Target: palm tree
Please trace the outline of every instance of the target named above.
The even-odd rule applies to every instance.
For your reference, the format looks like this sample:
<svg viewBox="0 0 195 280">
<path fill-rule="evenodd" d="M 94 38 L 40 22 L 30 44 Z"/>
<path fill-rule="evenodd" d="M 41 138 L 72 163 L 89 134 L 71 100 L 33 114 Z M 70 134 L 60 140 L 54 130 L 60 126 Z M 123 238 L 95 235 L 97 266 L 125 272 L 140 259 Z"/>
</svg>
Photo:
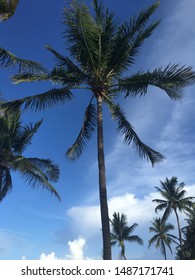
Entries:
<svg viewBox="0 0 195 280">
<path fill-rule="evenodd" d="M 46 71 L 45 74 L 41 73 L 21 73 L 13 77 L 14 83 L 38 81 L 49 81 L 59 86 L 46 92 L 7 103 L 5 106 L 10 107 L 14 110 L 23 107 L 38 110 L 43 109 L 72 100 L 74 90 L 79 90 L 85 94 L 89 94 L 89 103 L 85 111 L 83 123 L 80 131 L 76 140 L 68 150 L 66 156 L 71 159 L 75 159 L 80 157 L 86 145 L 97 128 L 97 139 L 99 182 L 99 188 L 103 243 L 103 259 L 111 259 L 110 233 L 108 207 L 107 202 L 106 175 L 104 155 L 103 126 L 103 104 L 107 105 L 113 118 L 117 124 L 117 128 L 124 137 L 124 142 L 128 145 L 132 144 L 139 156 L 151 162 L 153 165 L 163 160 L 163 156 L 142 142 L 136 133 L 133 127 L 126 118 L 124 111 L 116 101 L 117 97 L 122 94 L 127 98 L 146 95 L 149 84 L 155 86 L 165 91 L 168 96 L 175 101 L 181 99 L 181 90 L 195 81 L 195 74 L 190 67 L 186 67 L 177 65 L 169 65 L 163 69 L 159 68 L 152 71 L 138 71 L 138 73 L 125 75 L 128 68 L 134 64 L 135 57 L 144 41 L 150 36 L 158 25 L 159 21 L 149 24 L 148 21 L 158 6 L 159 2 L 154 3 L 153 5 L 143 11 L 136 17 L 129 18 L 130 20 L 120 24 L 118 19 L 103 5 L 102 1 L 93 0 L 93 15 L 86 5 L 75 0 L 64 8 L 64 18 L 65 30 L 64 35 L 70 56 L 64 56 L 49 46 L 46 47 L 55 57 L 56 63 L 52 71 Z"/>
<path fill-rule="evenodd" d="M 168 233 L 169 231 L 174 229 L 174 227 L 172 224 L 168 223 L 167 223 L 160 218 L 154 218 L 152 224 L 153 226 L 149 228 L 150 232 L 154 232 L 155 234 L 149 241 L 149 247 L 154 243 L 156 243 L 155 246 L 157 249 L 160 248 L 161 252 L 165 259 L 165 260 L 167 259 L 166 252 L 166 246 L 168 247 L 171 253 L 172 253 L 171 244 L 173 242 L 177 244 L 179 244 L 175 241 L 179 239 L 177 237 L 173 235 Z"/>
<path fill-rule="evenodd" d="M 8 193 L 8 192 L 12 190 L 12 180 L 11 173 L 12 171 L 20 173 L 24 180 L 28 182 L 34 189 L 40 186 L 47 189 L 59 199 L 60 199 L 59 195 L 55 189 L 50 182 L 56 182 L 59 177 L 59 169 L 57 165 L 53 164 L 51 160 L 47 159 L 42 159 L 34 157 L 30 158 L 25 157 L 22 155 L 24 151 L 31 143 L 32 138 L 37 131 L 43 121 L 36 122 L 34 126 L 30 123 L 29 125 L 22 125 L 20 118 L 20 113 L 19 111 L 9 114 L 5 113 L 1 111 L 0 118 L 0 201 L 2 201 Z"/>
<path fill-rule="evenodd" d="M 185 259 L 187 260 L 191 260 L 195 259 L 195 203 L 193 206 L 192 212 L 191 210 L 189 213 L 186 213 L 188 217 L 186 220 L 187 222 L 187 226 L 183 227 L 181 230 L 184 237 L 183 246 L 183 251 L 185 255 Z M 177 255 L 176 258 L 178 259 L 182 259 L 182 252 L 180 246 L 177 251 Z"/>
<path fill-rule="evenodd" d="M 132 242 L 136 242 L 141 245 L 143 245 L 143 241 L 139 236 L 135 235 L 131 235 L 134 230 L 138 225 L 139 224 L 134 223 L 131 227 L 127 226 L 127 216 L 122 213 L 121 215 L 118 213 L 114 212 L 112 221 L 110 220 L 112 228 L 111 239 L 111 245 L 116 245 L 114 244 L 118 243 L 118 246 L 121 248 L 120 255 L 121 258 L 126 260 L 125 251 L 125 241 Z"/>
<path fill-rule="evenodd" d="M 155 209 L 156 212 L 163 210 L 164 210 L 163 219 L 164 222 L 168 217 L 173 210 L 174 212 L 176 217 L 178 229 L 180 243 L 181 251 L 182 249 L 182 236 L 181 231 L 180 222 L 178 214 L 178 210 L 180 212 L 187 211 L 188 213 L 193 206 L 193 202 L 195 198 L 195 197 L 185 197 L 186 193 L 184 189 L 185 184 L 183 183 L 179 183 L 178 185 L 178 181 L 176 177 L 172 177 L 171 179 L 166 178 L 165 182 L 160 181 L 161 185 L 161 188 L 157 187 L 156 188 L 161 195 L 164 199 L 155 199 L 152 201 L 158 204 L 158 205 Z"/>
<path fill-rule="evenodd" d="M 0 21 L 6 20 L 8 19 L 14 14 L 19 1 L 20 0 L 0 0 Z"/>
</svg>

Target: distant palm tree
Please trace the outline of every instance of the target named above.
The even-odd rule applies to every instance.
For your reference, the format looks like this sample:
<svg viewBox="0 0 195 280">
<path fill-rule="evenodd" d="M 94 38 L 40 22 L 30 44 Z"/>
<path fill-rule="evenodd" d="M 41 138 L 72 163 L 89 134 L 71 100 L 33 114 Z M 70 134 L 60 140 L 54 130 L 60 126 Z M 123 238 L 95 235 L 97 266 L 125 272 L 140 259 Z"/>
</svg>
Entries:
<svg viewBox="0 0 195 280">
<path fill-rule="evenodd" d="M 47 159 L 42 159 L 34 157 L 30 158 L 25 157 L 22 155 L 25 150 L 31 143 L 32 138 L 37 131 L 40 126 L 42 121 L 37 122 L 34 126 L 30 123 L 29 125 L 22 125 L 20 118 L 20 112 L 16 112 L 9 114 L 5 114 L 1 110 L 0 115 L 0 201 L 2 201 L 8 193 L 8 192 L 12 190 L 12 183 L 11 172 L 16 172 L 20 174 L 23 178 L 26 181 L 34 188 L 40 186 L 47 189 L 59 199 L 60 199 L 59 195 L 55 189 L 50 182 L 56 182 L 59 177 L 59 169 L 57 165 L 53 164 L 51 160 Z"/>
<path fill-rule="evenodd" d="M 183 250 L 185 255 L 185 259 L 188 260 L 195 260 L 195 203 L 191 212 L 187 213 L 188 218 L 186 219 L 187 223 L 187 226 L 183 227 L 181 230 L 184 237 L 183 246 Z M 178 247 L 177 254 L 177 259 L 181 259 L 182 257 L 182 252 L 180 247 Z"/>
<path fill-rule="evenodd" d="M 122 213 L 121 215 L 118 213 L 114 212 L 112 221 L 110 219 L 112 229 L 111 238 L 111 245 L 116 245 L 114 244 L 118 243 L 118 246 L 121 248 L 120 255 L 121 258 L 126 260 L 125 251 L 125 241 L 132 242 L 136 242 L 141 245 L 143 244 L 143 240 L 139 237 L 136 235 L 131 235 L 134 230 L 138 225 L 139 224 L 134 223 L 131 227 L 127 226 L 127 216 Z"/>
<path fill-rule="evenodd" d="M 172 224 L 168 223 L 167 223 L 160 218 L 154 218 L 153 222 L 152 223 L 153 226 L 149 228 L 150 232 L 154 232 L 155 234 L 149 241 L 149 247 L 154 243 L 156 243 L 155 246 L 157 249 L 160 248 L 161 252 L 165 259 L 165 260 L 167 259 L 166 252 L 166 246 L 168 247 L 171 253 L 172 253 L 171 244 L 173 242 L 177 244 L 177 245 L 179 244 L 175 241 L 179 239 L 177 237 L 173 235 L 168 233 L 169 231 L 174 229 L 174 227 Z"/>
<path fill-rule="evenodd" d="M 0 21 L 6 20 L 8 19 L 14 14 L 19 1 L 20 0 L 0 0 Z"/>
<path fill-rule="evenodd" d="M 150 37 L 160 22 L 158 21 L 151 23 L 148 21 L 159 5 L 160 1 L 155 3 L 143 11 L 137 16 L 133 17 L 121 24 L 117 18 L 103 5 L 103 1 L 93 0 L 93 11 L 90 9 L 81 1 L 73 0 L 65 7 L 63 21 L 65 25 L 64 37 L 70 56 L 62 55 L 48 45 L 47 48 L 54 56 L 56 62 L 52 71 L 45 71 L 44 75 L 38 68 L 38 73 L 21 73 L 12 77 L 15 83 L 23 82 L 42 81 L 49 81 L 53 84 L 57 84 L 57 87 L 43 93 L 30 96 L 6 104 L 5 106 L 10 106 L 14 109 L 24 106 L 25 109 L 29 108 L 37 110 L 42 109 L 46 109 L 60 103 L 64 103 L 73 99 L 73 90 L 79 90 L 90 98 L 85 110 L 83 123 L 76 139 L 72 146 L 68 150 L 66 154 L 68 158 L 73 159 L 79 158 L 82 154 L 84 149 L 97 128 L 97 140 L 99 183 L 100 209 L 102 226 L 103 250 L 103 259 L 111 259 L 111 252 L 109 218 L 107 199 L 106 174 L 104 151 L 103 116 L 103 104 L 109 108 L 112 118 L 116 121 L 118 131 L 124 136 L 124 140 L 127 145 L 133 144 L 140 157 L 149 160 L 153 165 L 163 160 L 164 157 L 158 152 L 143 143 L 136 133 L 133 127 L 126 117 L 124 112 L 116 100 L 122 95 L 128 98 L 139 96 L 145 96 L 149 86 L 154 86 L 164 90 L 169 97 L 174 100 L 180 99 L 182 95 L 181 90 L 195 82 L 195 74 L 191 67 L 180 66 L 176 64 L 168 66 L 164 68 L 157 68 L 152 71 L 139 71 L 134 74 L 130 73 L 129 67 L 133 65 L 137 54 L 141 46 L 148 37 Z M 4 60 L 2 57 L 2 64 Z"/>
<path fill-rule="evenodd" d="M 182 236 L 181 231 L 180 222 L 178 214 L 178 211 L 182 212 L 185 211 L 189 212 L 192 208 L 195 197 L 185 197 L 186 193 L 184 189 L 184 183 L 179 183 L 178 185 L 178 181 L 176 177 L 172 177 L 171 179 L 166 178 L 165 182 L 160 181 L 161 185 L 161 188 L 157 187 L 156 188 L 161 195 L 164 199 L 155 199 L 152 201 L 158 204 L 158 205 L 155 209 L 156 212 L 163 210 L 164 210 L 163 219 L 164 222 L 168 217 L 173 210 L 176 216 L 178 229 L 180 243 L 181 251 L 182 249 Z"/>
</svg>

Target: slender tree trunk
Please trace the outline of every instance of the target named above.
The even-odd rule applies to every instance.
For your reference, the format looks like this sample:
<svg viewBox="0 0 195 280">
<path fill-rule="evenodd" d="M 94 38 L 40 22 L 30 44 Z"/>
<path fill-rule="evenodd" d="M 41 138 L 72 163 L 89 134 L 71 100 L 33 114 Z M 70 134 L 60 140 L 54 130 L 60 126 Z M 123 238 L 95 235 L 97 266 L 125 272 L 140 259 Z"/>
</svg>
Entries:
<svg viewBox="0 0 195 280">
<path fill-rule="evenodd" d="M 166 250 L 164 242 L 162 242 L 162 244 L 164 255 L 165 261 L 167 259 L 166 254 Z"/>
<path fill-rule="evenodd" d="M 3 170 L 1 164 L 0 167 L 0 203 L 2 199 L 2 194 L 3 196 L 2 191 L 2 185 L 3 181 L 2 183 L 3 179 Z"/>
<path fill-rule="evenodd" d="M 103 126 L 102 105 L 102 97 L 98 94 L 97 101 L 97 135 L 98 153 L 98 157 L 99 179 L 99 188 L 100 204 L 101 220 L 102 226 L 103 248 L 103 259 L 106 260 L 112 260 L 111 251 L 110 228 L 109 222 L 109 218 L 107 200 L 106 179 L 105 163 L 104 152 L 103 131 Z"/>
<path fill-rule="evenodd" d="M 182 255 L 182 259 L 185 259 L 185 253 L 184 255 L 183 245 L 181 231 L 179 217 L 177 212 L 174 208 L 174 211 L 176 216 L 178 229 L 179 237 L 181 251 Z"/>
</svg>

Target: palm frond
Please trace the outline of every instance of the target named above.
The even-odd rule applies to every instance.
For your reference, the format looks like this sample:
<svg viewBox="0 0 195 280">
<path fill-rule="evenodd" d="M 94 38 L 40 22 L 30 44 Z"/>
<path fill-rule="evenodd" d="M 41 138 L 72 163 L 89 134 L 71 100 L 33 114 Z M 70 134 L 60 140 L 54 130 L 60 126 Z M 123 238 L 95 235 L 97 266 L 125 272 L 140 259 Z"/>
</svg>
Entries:
<svg viewBox="0 0 195 280">
<path fill-rule="evenodd" d="M 71 54 L 81 65 L 82 69 L 85 69 L 87 73 L 93 72 L 94 73 L 96 72 L 97 54 L 98 39 L 97 34 L 98 30 L 96 25 L 93 19 L 90 14 L 88 7 L 84 4 L 73 1 L 72 4 L 64 9 L 64 21 L 66 28 L 64 34 L 67 41 L 65 42 L 69 44 L 69 50 Z"/>
<path fill-rule="evenodd" d="M 130 64 L 134 63 L 134 58 L 143 42 L 151 35 L 153 31 L 158 25 L 160 21 L 157 21 L 147 27 L 145 27 L 150 17 L 154 12 L 158 6 L 160 2 L 157 2 L 144 11 L 139 14 L 137 18 L 135 17 L 131 18 L 129 22 L 126 22 L 119 27 L 116 35 L 114 41 L 112 48 L 112 54 L 110 60 L 109 66 L 107 70 L 107 74 L 111 71 L 115 73 L 120 73 L 125 70 Z"/>
<path fill-rule="evenodd" d="M 131 124 L 127 121 L 123 112 L 119 106 L 120 105 L 115 105 L 111 103 L 110 104 L 110 108 L 112 109 L 111 114 L 112 112 L 112 116 L 118 123 L 118 130 L 121 131 L 121 134 L 124 135 L 124 140 L 127 145 L 128 145 L 132 142 L 135 149 L 138 153 L 140 157 L 150 161 L 153 165 L 163 160 L 164 158 L 165 157 L 158 152 L 154 150 L 142 142 L 134 130 L 134 129 Z"/>
<path fill-rule="evenodd" d="M 94 105 L 90 102 L 85 111 L 84 118 L 83 122 L 82 127 L 76 140 L 72 146 L 70 147 L 66 153 L 66 155 L 69 159 L 73 159 L 73 160 L 80 157 L 87 143 L 91 138 L 96 126 L 96 109 Z"/>
<path fill-rule="evenodd" d="M 27 72 L 25 71 L 34 72 L 43 73 L 46 71 L 41 64 L 28 60 L 27 60 L 20 58 L 8 51 L 3 48 L 0 48 L 0 67 L 5 68 L 9 68 L 13 67 L 17 65 L 19 68 L 19 72 Z"/>
<path fill-rule="evenodd" d="M 26 82 L 45 81 L 49 81 L 51 79 L 51 75 L 47 72 L 41 73 L 33 73 L 25 71 L 23 71 L 20 73 L 12 76 L 11 79 L 14 84 L 18 84 Z"/>
<path fill-rule="evenodd" d="M 29 73 L 23 72 L 12 76 L 12 81 L 14 84 L 18 84 L 26 82 L 45 81 L 49 81 L 53 83 L 54 84 L 59 84 L 63 86 L 64 87 L 72 88 L 73 87 L 78 86 L 86 80 L 90 81 L 90 77 L 83 73 L 80 69 L 73 65 L 72 61 L 67 58 L 67 65 L 69 62 L 69 66 L 54 67 L 52 71 L 49 73 L 50 72 L 40 73 Z"/>
<path fill-rule="evenodd" d="M 13 170 L 20 172 L 23 179 L 29 183 L 33 188 L 37 188 L 41 186 L 43 188 L 45 188 L 58 198 L 60 201 L 60 197 L 58 193 L 54 187 L 53 187 L 49 181 L 54 180 L 52 181 L 56 181 L 58 178 L 59 174 L 59 170 L 57 166 L 53 164 L 50 160 L 43 160 L 35 158 L 26 158 L 19 156 L 21 157 L 15 157 L 15 161 L 12 165 Z"/>
<path fill-rule="evenodd" d="M 31 144 L 31 142 L 32 138 L 37 131 L 40 126 L 41 126 L 42 122 L 42 120 L 34 124 L 32 124 L 26 125 L 22 127 L 20 133 L 16 132 L 14 139 L 14 141 L 12 145 L 13 151 L 14 152 L 17 154 L 21 154 L 26 148 L 27 146 Z"/>
<path fill-rule="evenodd" d="M 192 85 L 195 81 L 195 72 L 189 67 L 180 66 L 177 64 L 171 65 L 169 64 L 165 69 L 159 68 L 151 72 L 139 72 L 129 77 L 119 80 L 119 90 L 126 91 L 126 97 L 131 96 L 129 97 L 134 97 L 138 95 L 142 96 L 146 94 L 149 85 L 157 87 L 165 91 L 170 98 L 176 100 L 180 100 L 182 97 L 182 90 L 187 86 Z"/>
<path fill-rule="evenodd" d="M 53 182 L 57 182 L 59 178 L 60 174 L 60 171 L 58 165 L 54 164 L 51 159 L 42 159 L 34 157 L 32 158 L 27 158 L 28 161 L 34 166 L 35 166 L 43 172 L 47 178 L 49 180 Z"/>
<path fill-rule="evenodd" d="M 98 28 L 98 41 L 99 45 L 98 58 L 98 68 L 101 69 L 106 69 L 110 62 L 112 56 L 114 39 L 119 25 L 119 19 L 115 17 L 113 13 L 109 11 L 109 9 L 104 5 L 102 1 L 95 0 L 93 1 L 94 13 L 95 13 L 94 17 L 96 24 Z M 107 72 L 104 77 L 109 76 Z"/>
<path fill-rule="evenodd" d="M 85 81 L 85 80 L 90 81 L 90 76 L 88 75 L 84 72 L 68 57 L 66 57 L 62 55 L 52 48 L 51 46 L 47 45 L 46 44 L 46 49 L 50 51 L 55 57 L 56 61 L 57 69 L 60 73 L 61 70 L 62 75 L 60 75 L 62 80 L 63 84 L 71 83 L 80 84 Z M 56 70 L 56 69 L 53 70 L 51 74 L 51 80 L 55 74 L 57 77 L 58 78 L 57 80 L 59 81 L 59 75 L 56 75 Z"/>
<path fill-rule="evenodd" d="M 150 248 L 150 246 L 158 240 L 159 236 L 158 234 L 154 235 L 148 242 L 149 243 L 148 248 Z M 150 231 L 151 231 L 151 230 L 150 229 Z"/>
<path fill-rule="evenodd" d="M 14 111 L 20 109 L 23 105 L 25 109 L 31 109 L 36 111 L 39 110 L 45 110 L 48 108 L 50 108 L 59 104 L 63 104 L 68 101 L 72 100 L 73 96 L 70 90 L 66 87 L 64 88 L 55 88 L 41 94 L 39 94 L 12 101 L 1 104 L 0 107 L 1 107 L 8 110 L 9 111 Z"/>
<path fill-rule="evenodd" d="M 131 235 L 133 236 L 129 236 L 127 239 L 127 241 L 131 242 L 135 242 L 139 244 L 139 245 L 143 245 L 143 241 L 140 237 L 136 235 Z"/>
<path fill-rule="evenodd" d="M 13 15 L 15 11 L 18 4 L 19 0 L 0 0 L 0 22 L 8 19 Z"/>
<path fill-rule="evenodd" d="M 9 170 L 10 169 L 1 165 L 1 161 L 0 163 L 0 201 L 2 201 L 4 197 L 8 194 L 8 192 L 12 190 L 12 182 L 11 175 Z"/>
</svg>

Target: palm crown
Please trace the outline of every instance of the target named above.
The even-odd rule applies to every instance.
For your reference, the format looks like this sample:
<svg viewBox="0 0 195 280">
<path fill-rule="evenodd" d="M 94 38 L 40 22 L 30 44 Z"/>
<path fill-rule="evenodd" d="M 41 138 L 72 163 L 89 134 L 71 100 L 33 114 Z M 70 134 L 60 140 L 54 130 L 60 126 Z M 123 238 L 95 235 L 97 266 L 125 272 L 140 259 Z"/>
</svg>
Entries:
<svg viewBox="0 0 195 280">
<path fill-rule="evenodd" d="M 164 199 L 155 199 L 152 201 L 158 204 L 155 209 L 156 213 L 157 212 L 161 210 L 165 210 L 163 217 L 164 220 L 168 217 L 173 210 L 175 211 L 179 210 L 181 212 L 185 211 L 190 212 L 193 206 L 193 202 L 195 198 L 195 197 L 186 197 L 186 190 L 184 190 L 184 188 L 185 184 L 183 182 L 178 184 L 178 181 L 176 177 L 172 177 L 171 179 L 166 178 L 165 182 L 160 181 L 161 185 L 161 188 L 157 187 L 156 188 L 161 195 Z"/>
<path fill-rule="evenodd" d="M 12 184 L 11 171 L 20 173 L 24 180 L 28 182 L 34 189 L 40 185 L 47 189 L 59 199 L 59 195 L 55 189 L 50 182 L 57 182 L 59 175 L 59 169 L 57 165 L 53 164 L 51 160 L 47 159 L 42 159 L 34 157 L 30 158 L 25 158 L 22 154 L 25 150 L 31 143 L 32 138 L 40 126 L 42 122 L 41 120 L 34 125 L 31 124 L 27 125 L 22 125 L 20 118 L 20 113 L 16 112 L 11 114 L 5 114 L 1 111 L 0 120 L 0 202 L 12 188 Z"/>
<path fill-rule="evenodd" d="M 136 242 L 141 245 L 143 244 L 143 240 L 138 236 L 136 235 L 132 235 L 132 233 L 138 225 L 137 223 L 132 224 L 134 225 L 128 226 L 127 223 L 127 216 L 122 213 L 121 215 L 118 213 L 114 212 L 112 221 L 110 220 L 112 228 L 111 237 L 111 245 L 116 245 L 114 244 L 118 243 L 118 246 L 121 247 L 120 256 L 121 258 L 126 259 L 125 252 L 125 241 L 132 242 Z"/>
<path fill-rule="evenodd" d="M 152 222 L 152 226 L 149 228 L 150 232 L 156 233 L 155 234 L 149 241 L 149 248 L 153 243 L 157 243 L 155 245 L 156 248 L 160 248 L 162 255 L 164 255 L 164 256 L 166 260 L 166 246 L 168 247 L 172 254 L 171 243 L 173 242 L 177 244 L 178 244 L 177 242 L 178 238 L 175 236 L 169 233 L 169 231 L 174 229 L 174 227 L 172 224 L 168 223 L 167 223 L 160 218 L 154 218 Z"/>
<path fill-rule="evenodd" d="M 186 193 L 186 190 L 184 190 L 184 186 L 185 186 L 183 182 L 178 184 L 178 181 L 176 177 L 172 177 L 171 179 L 166 178 L 165 182 L 160 181 L 161 185 L 161 188 L 157 187 L 156 188 L 161 195 L 164 199 L 155 199 L 152 201 L 158 204 L 156 208 L 155 209 L 156 212 L 163 210 L 164 210 L 163 219 L 164 223 L 172 211 L 174 211 L 177 221 L 178 230 L 180 243 L 180 248 L 182 252 L 183 258 L 185 258 L 185 256 L 183 248 L 183 243 L 182 239 L 180 223 L 178 213 L 178 209 L 180 213 L 181 212 L 191 212 L 192 208 L 193 208 L 194 202 L 195 197 L 185 197 Z"/>
<path fill-rule="evenodd" d="M 116 97 L 121 93 L 125 92 L 125 97 L 129 97 L 146 94 L 149 85 L 156 86 L 164 90 L 171 99 L 180 99 L 182 88 L 194 82 L 195 77 L 194 73 L 190 67 L 180 67 L 177 65 L 168 65 L 165 69 L 159 68 L 151 72 L 144 72 L 140 71 L 127 77 L 121 77 L 129 67 L 134 64 L 135 56 L 146 38 L 150 36 L 159 23 L 159 20 L 149 25 L 148 24 L 149 19 L 158 6 L 158 2 L 123 24 L 119 25 L 119 20 L 103 6 L 102 2 L 94 1 L 94 16 L 92 17 L 87 7 L 73 0 L 71 6 L 64 9 L 64 18 L 65 30 L 64 35 L 71 58 L 62 55 L 49 46 L 45 46 L 54 56 L 56 60 L 55 68 L 50 72 L 43 73 L 38 67 L 38 73 L 21 73 L 13 77 L 13 81 L 16 83 L 27 81 L 35 81 L 48 80 L 62 86 L 60 89 L 56 88 L 44 93 L 11 102 L 6 104 L 15 109 L 20 107 L 24 104 L 25 108 L 44 109 L 70 100 L 74 97 L 70 89 L 82 89 L 83 91 L 90 90 L 92 94 L 88 105 L 86 109 L 82 128 L 73 146 L 68 150 L 67 155 L 71 158 L 78 158 L 82 153 L 83 149 L 95 130 L 96 122 L 96 109 L 92 101 L 100 96 L 102 101 L 108 105 L 112 116 L 117 121 L 117 127 L 123 136 L 126 144 L 133 143 L 140 156 L 150 160 L 152 164 L 162 160 L 163 156 L 143 143 L 135 132 L 133 127 L 127 120 L 123 111 L 118 104 L 114 102 Z"/>
</svg>

